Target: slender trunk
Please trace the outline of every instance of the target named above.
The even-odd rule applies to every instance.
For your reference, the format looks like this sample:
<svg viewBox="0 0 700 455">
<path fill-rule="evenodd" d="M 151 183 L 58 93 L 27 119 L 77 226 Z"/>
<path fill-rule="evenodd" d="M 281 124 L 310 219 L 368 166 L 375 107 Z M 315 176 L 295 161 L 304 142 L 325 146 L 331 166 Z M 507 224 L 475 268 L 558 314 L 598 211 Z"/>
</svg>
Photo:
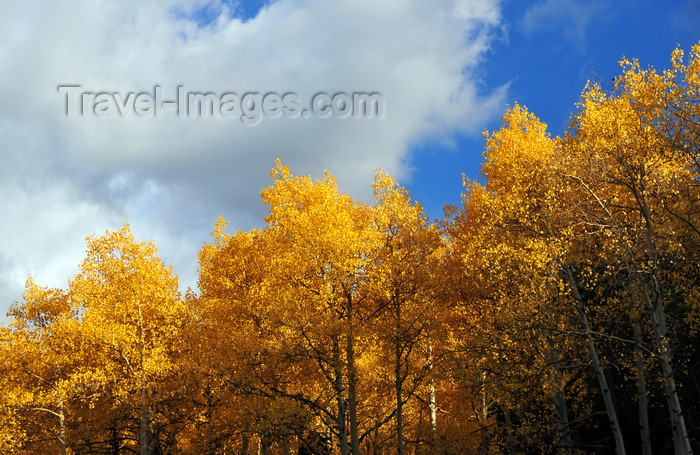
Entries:
<svg viewBox="0 0 700 455">
<path fill-rule="evenodd" d="M 489 426 L 487 422 L 488 414 L 488 407 L 486 391 L 486 387 L 487 375 L 486 371 L 481 371 L 481 408 L 480 413 L 475 409 L 474 409 L 481 433 L 479 445 L 478 453 L 487 455 L 491 453 L 490 447 L 491 445 L 491 436 L 489 433 Z"/>
<path fill-rule="evenodd" d="M 554 339 L 548 338 L 550 349 L 546 355 L 548 363 L 552 364 L 555 370 L 552 378 L 553 382 L 554 396 L 551 398 L 554 405 L 555 428 L 558 435 L 560 436 L 557 453 L 567 455 L 572 455 L 572 446 L 570 429 L 570 425 L 568 417 L 568 409 L 564 390 L 561 365 L 555 348 Z"/>
<path fill-rule="evenodd" d="M 433 358 L 432 340 L 429 333 L 427 337 L 428 357 L 428 370 L 429 378 L 428 385 L 429 389 L 428 402 L 429 414 L 431 433 L 431 444 L 434 448 L 437 438 L 437 410 L 436 395 L 435 382 L 433 374 L 434 365 Z"/>
<path fill-rule="evenodd" d="M 146 392 L 143 388 L 141 392 L 140 415 L 139 438 L 140 455 L 152 455 L 153 453 L 151 446 L 150 421 L 149 414 L 147 409 L 145 397 L 146 396 Z"/>
<path fill-rule="evenodd" d="M 334 335 L 333 338 L 333 349 L 334 359 L 335 389 L 337 405 L 337 414 L 336 423 L 338 431 L 338 436 L 341 455 L 349 455 L 349 450 L 346 426 L 346 404 L 344 394 L 344 388 L 342 372 L 342 367 L 340 353 L 340 347 L 338 337 Z"/>
<path fill-rule="evenodd" d="M 112 455 L 120 455 L 120 441 L 118 429 L 116 420 L 113 421 L 111 429 L 112 433 L 112 440 L 110 441 L 112 453 Z"/>
<path fill-rule="evenodd" d="M 601 365 L 592 335 L 590 326 L 584 304 L 572 272 L 570 267 L 565 267 L 568 280 L 571 287 L 572 294 L 578 304 L 582 327 L 586 338 L 589 352 L 593 365 L 601 390 L 605 404 L 606 410 L 615 442 L 617 455 L 625 455 L 624 441 L 621 433 L 616 411 L 612 399 L 611 391 L 608 384 L 607 379 Z"/>
<path fill-rule="evenodd" d="M 281 443 L 282 447 L 283 455 L 291 455 L 290 440 L 290 438 L 288 434 L 283 434 Z"/>
<path fill-rule="evenodd" d="M 326 452 L 330 455 L 333 451 L 333 438 L 332 425 L 328 425 L 327 428 L 327 433 L 325 441 Z M 329 414 L 330 416 L 330 409 L 328 409 Z"/>
<path fill-rule="evenodd" d="M 640 433 L 642 448 L 642 455 L 652 455 L 651 441 L 648 412 L 648 401 L 646 383 L 646 369 L 644 355 L 640 345 L 642 340 L 641 327 L 639 316 L 634 316 L 633 323 L 635 346 L 634 355 L 637 373 L 638 414 L 639 414 Z"/>
<path fill-rule="evenodd" d="M 397 455 L 404 455 L 403 428 L 403 413 L 402 390 L 401 369 L 400 344 L 397 332 L 397 339 L 395 342 L 395 387 L 396 411 L 397 442 Z"/>
<path fill-rule="evenodd" d="M 658 354 L 664 379 L 664 389 L 672 427 L 675 453 L 677 455 L 693 455 L 689 440 L 680 402 L 678 395 L 671 363 L 671 349 L 667 337 L 666 316 L 657 278 L 653 272 L 652 277 L 654 281 L 654 300 L 650 297 L 647 282 L 643 280 L 642 289 L 650 315 L 654 331 Z"/>
<path fill-rule="evenodd" d="M 481 387 L 481 414 L 482 426 L 486 424 L 486 422 L 488 415 L 488 409 L 486 391 L 486 372 L 482 370 L 481 375 L 482 382 Z"/>
<path fill-rule="evenodd" d="M 359 433 L 357 413 L 356 374 L 354 363 L 354 347 L 351 338 L 348 338 L 348 345 L 347 357 L 348 365 L 348 406 L 349 414 L 350 436 L 353 455 L 359 455 Z"/>
<path fill-rule="evenodd" d="M 515 454 L 515 448 L 513 434 L 512 423 L 511 418 L 510 411 L 506 406 L 504 409 L 504 417 L 506 429 L 506 436 L 508 448 L 508 454 Z"/>
<path fill-rule="evenodd" d="M 359 435 L 357 413 L 357 407 L 356 384 L 357 380 L 354 359 L 354 354 L 353 311 L 353 305 L 352 294 L 347 294 L 347 314 L 348 322 L 347 349 L 346 353 L 348 374 L 348 402 L 350 430 L 350 437 L 353 455 L 359 455 Z"/>
<path fill-rule="evenodd" d="M 271 455 L 271 439 L 269 435 L 261 435 L 260 438 L 260 454 L 263 455 Z"/>
<path fill-rule="evenodd" d="M 398 455 L 404 455 L 403 426 L 403 410 L 402 387 L 401 348 L 401 302 L 397 299 L 395 302 L 395 312 L 394 357 L 394 370 L 396 409 L 397 452 Z"/>
<path fill-rule="evenodd" d="M 148 392 L 143 378 L 139 378 L 140 387 L 139 396 L 139 408 L 140 412 L 139 427 L 139 441 L 140 455 L 153 455 L 152 440 L 151 423 L 150 414 L 147 406 L 148 400 Z M 140 347 L 139 369 L 143 367 L 146 355 L 146 337 L 141 306 L 138 306 L 138 312 Z"/>
<path fill-rule="evenodd" d="M 433 439 L 435 439 L 437 430 L 437 415 L 436 392 L 433 378 L 431 379 L 429 385 L 429 401 L 430 419 L 430 423 L 432 434 Z"/>
<path fill-rule="evenodd" d="M 644 218 L 647 245 L 652 267 L 649 277 L 651 281 L 651 294 L 646 277 L 642 276 L 641 269 L 635 263 L 636 274 L 642 285 L 642 290 L 647 308 L 650 314 L 656 340 L 657 348 L 664 378 L 664 387 L 672 426 L 675 455 L 693 455 L 675 383 L 673 369 L 671 363 L 671 350 L 667 337 L 666 316 L 660 282 L 656 267 L 658 263 L 658 251 L 655 244 L 653 226 L 650 207 L 643 181 L 639 185 L 639 193 L 635 194 L 641 207 Z"/>
<path fill-rule="evenodd" d="M 61 455 L 66 455 L 67 451 L 66 436 L 65 417 L 64 412 L 63 401 L 61 400 L 59 404 L 60 411 L 59 416 L 59 434 Z"/>
<path fill-rule="evenodd" d="M 572 455 L 572 446 L 568 415 L 568 411 L 565 394 L 562 389 L 557 389 L 553 398 L 555 413 L 555 427 L 557 432 L 560 436 L 558 454 Z"/>
<path fill-rule="evenodd" d="M 247 430 L 243 433 L 242 438 L 242 445 L 240 455 L 249 455 L 250 437 L 250 436 Z"/>
<path fill-rule="evenodd" d="M 436 396 L 435 381 L 432 372 L 434 366 L 433 362 L 432 343 L 429 337 L 428 341 L 429 369 L 431 376 L 429 382 L 429 410 L 431 433 L 431 442 L 433 446 L 435 445 L 437 436 L 437 409 Z"/>
</svg>

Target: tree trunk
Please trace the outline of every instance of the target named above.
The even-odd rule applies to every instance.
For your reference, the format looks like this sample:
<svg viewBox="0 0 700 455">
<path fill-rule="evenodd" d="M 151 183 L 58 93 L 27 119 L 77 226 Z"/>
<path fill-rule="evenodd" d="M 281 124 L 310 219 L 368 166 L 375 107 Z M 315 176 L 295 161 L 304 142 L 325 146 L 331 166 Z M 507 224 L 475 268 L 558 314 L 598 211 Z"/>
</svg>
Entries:
<svg viewBox="0 0 700 455">
<path fill-rule="evenodd" d="M 117 422 L 118 421 L 114 420 L 111 428 L 112 434 L 112 438 L 110 442 L 112 453 L 112 455 L 120 455 L 120 441 L 119 434 L 117 426 Z"/>
<path fill-rule="evenodd" d="M 429 335 L 428 338 L 428 368 L 430 373 L 429 388 L 429 399 L 428 403 L 430 420 L 431 434 L 431 444 L 435 445 L 437 434 L 437 407 L 436 398 L 435 381 L 432 372 L 434 368 L 433 359 L 432 342 Z"/>
<path fill-rule="evenodd" d="M 60 443 L 61 455 L 66 455 L 67 452 L 66 435 L 65 418 L 63 404 L 63 400 L 59 404 L 60 409 L 59 418 L 59 435 Z"/>
<path fill-rule="evenodd" d="M 327 425 L 327 431 L 325 441 L 325 445 L 326 453 L 330 455 L 333 451 L 333 433 L 332 428 L 333 424 L 331 423 Z M 330 407 L 326 410 L 328 411 L 328 415 L 332 415 Z"/>
<path fill-rule="evenodd" d="M 291 455 L 290 440 L 290 438 L 288 434 L 283 434 L 281 443 L 282 447 L 283 455 Z"/>
<path fill-rule="evenodd" d="M 660 361 L 664 378 L 664 387 L 672 426 L 675 455 L 692 455 L 692 450 L 689 439 L 680 402 L 675 384 L 673 369 L 671 363 L 671 349 L 667 339 L 666 315 L 664 307 L 660 281 L 656 268 L 658 261 L 658 252 L 654 239 L 654 226 L 651 216 L 651 211 L 644 183 L 642 180 L 635 194 L 644 218 L 647 247 L 652 268 L 647 277 L 642 275 L 642 269 L 635 263 L 635 271 L 641 285 L 646 305 L 650 315 L 654 332 Z M 634 255 L 630 258 L 635 261 Z"/>
<path fill-rule="evenodd" d="M 437 415 L 436 392 L 433 378 L 430 380 L 429 387 L 429 401 L 430 419 L 430 423 L 433 439 L 436 437 L 437 427 Z"/>
<path fill-rule="evenodd" d="M 401 345 L 401 302 L 397 299 L 395 302 L 395 318 L 394 361 L 394 373 L 396 409 L 397 452 L 398 455 L 404 455 L 403 426 L 403 413 L 402 390 Z"/>
<path fill-rule="evenodd" d="M 400 343 L 397 332 L 397 338 L 395 342 L 395 387 L 396 409 L 397 445 L 397 455 L 404 455 L 403 430 L 403 414 L 402 391 L 401 368 L 401 356 L 400 358 L 401 351 Z"/>
<path fill-rule="evenodd" d="M 565 394 L 560 388 L 556 389 L 554 397 L 552 397 L 554 405 L 555 421 L 555 427 L 558 435 L 560 435 L 558 454 L 572 455 L 572 446 L 568 415 L 568 411 Z"/>
<path fill-rule="evenodd" d="M 242 445 L 240 455 L 249 455 L 250 437 L 249 433 L 247 431 L 243 433 L 242 440 Z"/>
<path fill-rule="evenodd" d="M 666 317 L 656 274 L 652 272 L 652 279 L 654 283 L 654 300 L 650 297 L 648 287 L 644 280 L 642 288 L 650 315 L 655 336 L 659 360 L 661 364 L 664 381 L 664 388 L 673 434 L 675 455 L 693 455 L 689 440 L 680 402 L 678 395 L 671 363 L 671 350 L 667 338 Z"/>
<path fill-rule="evenodd" d="M 142 399 L 140 405 L 140 415 L 139 438 L 140 455 L 155 455 L 154 439 L 153 436 L 152 419 L 146 404 L 146 391 L 142 390 Z"/>
<path fill-rule="evenodd" d="M 506 430 L 506 437 L 508 448 L 508 454 L 510 455 L 515 454 L 515 447 L 513 435 L 513 431 L 511 418 L 510 411 L 506 406 L 503 411 L 504 413 L 504 418 Z"/>
<path fill-rule="evenodd" d="M 568 417 L 568 410 L 561 371 L 561 366 L 559 356 L 555 349 L 554 340 L 548 337 L 547 340 L 550 348 L 546 355 L 547 361 L 554 367 L 553 382 L 554 396 L 551 397 L 554 407 L 555 428 L 558 435 L 560 436 L 557 453 L 567 455 L 572 455 L 572 445 L 569 418 Z"/>
<path fill-rule="evenodd" d="M 611 391 L 608 384 L 607 379 L 601 365 L 592 335 L 590 326 L 584 304 L 572 272 L 570 267 L 565 267 L 566 272 L 573 296 L 578 303 L 582 326 L 587 343 L 589 352 L 593 365 L 601 390 L 605 404 L 607 414 L 615 442 L 617 455 L 625 455 L 625 448 L 615 408 L 612 399 Z"/>
<path fill-rule="evenodd" d="M 347 358 L 348 380 L 348 402 L 350 430 L 350 437 L 353 455 L 359 455 L 359 434 L 357 412 L 357 407 L 356 384 L 357 380 L 354 359 L 353 306 L 352 294 L 348 294 L 346 298 L 347 300 L 347 316 L 348 320 L 347 349 L 346 354 Z"/>
<path fill-rule="evenodd" d="M 639 414 L 640 433 L 642 448 L 642 455 L 652 455 L 651 440 L 648 413 L 648 401 L 646 383 L 646 369 L 644 355 L 640 345 L 642 340 L 641 325 L 638 315 L 633 319 L 633 323 L 635 346 L 634 355 L 637 373 L 638 414 Z"/>
<path fill-rule="evenodd" d="M 260 455 L 271 455 L 271 439 L 269 435 L 260 435 Z"/>
<path fill-rule="evenodd" d="M 486 455 L 490 454 L 491 438 L 488 434 L 488 428 L 489 426 L 487 422 L 488 414 L 488 404 L 486 390 L 487 372 L 482 370 L 481 373 L 481 408 L 479 413 L 474 409 L 480 429 L 482 436 L 480 439 L 478 453 Z"/>
<path fill-rule="evenodd" d="M 486 425 L 488 414 L 488 406 L 486 392 L 486 377 L 487 375 L 485 371 L 481 371 L 481 376 L 482 381 L 481 388 L 481 415 L 482 425 Z"/>
<path fill-rule="evenodd" d="M 336 424 L 338 431 L 338 436 L 341 455 L 349 455 L 349 450 L 346 426 L 346 404 L 344 394 L 344 385 L 343 380 L 339 341 L 337 336 L 333 336 L 334 370 L 335 378 L 335 385 L 334 383 L 337 405 L 337 411 Z"/>
<path fill-rule="evenodd" d="M 154 451 L 152 445 L 152 432 L 150 414 L 147 406 L 148 400 L 148 391 L 143 379 L 139 379 L 140 384 L 139 399 L 140 416 L 139 423 L 139 441 L 140 455 L 153 455 Z M 141 307 L 139 305 L 138 310 L 139 333 L 140 343 L 140 349 L 139 368 L 143 368 L 146 356 L 146 346 L 145 329 L 143 323 L 143 316 Z"/>
</svg>

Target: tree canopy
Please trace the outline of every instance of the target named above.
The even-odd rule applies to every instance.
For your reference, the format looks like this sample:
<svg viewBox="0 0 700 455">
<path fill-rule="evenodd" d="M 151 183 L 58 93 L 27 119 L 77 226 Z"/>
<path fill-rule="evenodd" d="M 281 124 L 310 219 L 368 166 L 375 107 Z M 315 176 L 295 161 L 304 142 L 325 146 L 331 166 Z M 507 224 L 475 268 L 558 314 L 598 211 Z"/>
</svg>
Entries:
<svg viewBox="0 0 700 455">
<path fill-rule="evenodd" d="M 44 288 L 29 278 L 22 300 L 9 309 L 10 325 L 0 327 L 0 451 L 4 453 L 205 454 L 470 454 L 543 453 L 692 454 L 700 440 L 700 42 L 686 56 L 680 48 L 672 52 L 669 70 L 660 71 L 623 59 L 621 74 L 608 89 L 593 81 L 587 84 L 564 135 L 553 138 L 536 115 L 517 103 L 506 110 L 501 129 L 486 133 L 482 181 L 466 180 L 460 207 L 446 207 L 444 220 L 430 220 L 410 194 L 386 173 L 376 171 L 373 203 L 362 203 L 340 192 L 330 170 L 320 179 L 295 175 L 278 160 L 260 197 L 268 210 L 263 227 L 229 233 L 223 218 L 216 223 L 211 241 L 200 250 L 198 290 L 180 294 L 177 276 L 158 257 L 155 244 L 135 240 L 128 225 L 87 239 L 86 257 L 65 289 Z"/>
</svg>

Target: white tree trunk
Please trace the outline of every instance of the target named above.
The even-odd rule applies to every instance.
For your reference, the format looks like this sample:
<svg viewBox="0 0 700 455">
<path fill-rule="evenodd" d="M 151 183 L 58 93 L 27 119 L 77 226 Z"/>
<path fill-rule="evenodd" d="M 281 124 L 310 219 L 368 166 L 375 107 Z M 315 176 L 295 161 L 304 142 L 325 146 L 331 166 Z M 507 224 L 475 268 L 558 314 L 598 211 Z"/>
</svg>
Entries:
<svg viewBox="0 0 700 455">
<path fill-rule="evenodd" d="M 565 267 L 566 272 L 573 296 L 578 303 L 580 319 L 591 359 L 599 384 L 604 401 L 611 429 L 615 442 L 617 455 L 625 455 L 625 448 L 615 408 L 612 399 L 612 395 L 596 349 L 584 304 L 574 277 L 569 267 Z"/>
</svg>

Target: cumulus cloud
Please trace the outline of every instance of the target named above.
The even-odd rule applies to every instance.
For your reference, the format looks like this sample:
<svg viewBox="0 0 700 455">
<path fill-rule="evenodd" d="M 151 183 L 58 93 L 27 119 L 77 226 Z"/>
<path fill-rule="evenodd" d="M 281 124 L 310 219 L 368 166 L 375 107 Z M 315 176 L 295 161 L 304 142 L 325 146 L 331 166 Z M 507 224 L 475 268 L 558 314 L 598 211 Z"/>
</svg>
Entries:
<svg viewBox="0 0 700 455">
<path fill-rule="evenodd" d="M 248 228 L 263 221 L 258 192 L 269 183 L 268 174 L 277 156 L 296 173 L 321 176 L 324 169 L 331 169 L 344 190 L 363 200 L 371 200 L 370 185 L 375 167 L 385 169 L 400 179 L 409 177 L 410 147 L 417 141 L 479 131 L 498 112 L 504 90 L 484 93 L 474 75 L 501 21 L 498 0 L 421 1 L 413 0 L 369 1 L 281 0 L 268 4 L 252 17 L 239 17 L 240 3 L 177 0 L 121 1 L 98 0 L 75 8 L 68 3 L 6 2 L 0 7 L 0 126 L 3 165 L 0 169 L 0 215 L 4 221 L 0 234 L 0 307 L 18 299 L 27 274 L 44 284 L 63 287 L 83 256 L 85 236 L 117 228 L 127 219 L 138 238 L 156 240 L 165 261 L 173 265 L 186 286 L 196 284 L 196 254 L 221 213 L 225 215 L 233 228 Z M 216 93 L 295 92 L 306 106 L 316 92 L 380 92 L 385 106 L 382 118 L 262 118 L 254 127 L 232 118 L 179 118 L 173 110 L 159 116 L 65 116 L 65 94 L 58 91 L 60 85 L 80 85 L 82 91 L 126 94 L 152 91 L 160 85 L 164 99 L 175 99 L 179 85 L 187 90 Z"/>
</svg>

